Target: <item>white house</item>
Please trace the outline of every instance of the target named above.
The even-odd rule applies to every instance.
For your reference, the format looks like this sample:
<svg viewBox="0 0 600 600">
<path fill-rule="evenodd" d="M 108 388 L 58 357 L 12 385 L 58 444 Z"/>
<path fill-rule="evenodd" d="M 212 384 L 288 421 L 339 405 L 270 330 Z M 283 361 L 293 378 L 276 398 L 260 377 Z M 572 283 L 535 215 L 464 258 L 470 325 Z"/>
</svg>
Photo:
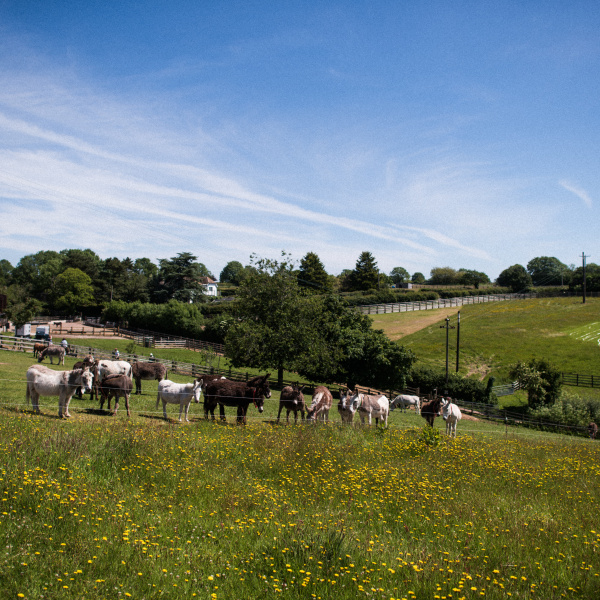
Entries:
<svg viewBox="0 0 600 600">
<path fill-rule="evenodd" d="M 202 287 L 203 293 L 205 295 L 216 297 L 218 296 L 218 282 L 214 281 L 211 277 L 204 277 L 200 279 L 200 283 Z"/>
</svg>

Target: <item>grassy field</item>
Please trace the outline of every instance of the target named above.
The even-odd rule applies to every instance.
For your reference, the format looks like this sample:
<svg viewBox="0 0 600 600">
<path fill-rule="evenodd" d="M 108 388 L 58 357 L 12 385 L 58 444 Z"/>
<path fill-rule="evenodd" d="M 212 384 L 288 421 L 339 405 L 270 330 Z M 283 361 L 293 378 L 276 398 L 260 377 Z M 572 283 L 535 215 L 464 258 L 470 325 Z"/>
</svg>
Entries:
<svg viewBox="0 0 600 600">
<path fill-rule="evenodd" d="M 599 345 L 600 333 L 600 299 L 591 298 L 584 304 L 578 298 L 543 298 L 482 304 L 461 307 L 460 342 L 460 373 L 481 376 L 493 375 L 499 381 L 508 379 L 508 366 L 520 360 L 526 361 L 533 357 L 549 359 L 560 371 L 600 375 Z M 421 363 L 443 370 L 445 365 L 446 331 L 441 328 L 447 315 L 451 318 L 450 324 L 456 326 L 456 315 L 442 309 L 428 312 L 428 322 L 422 322 L 422 327 L 414 332 L 414 322 L 427 318 L 421 313 L 397 313 L 373 316 L 374 327 L 382 329 L 393 339 L 401 339 L 402 344 L 414 351 Z M 450 368 L 454 370 L 456 362 L 456 330 L 450 330 Z"/>
<path fill-rule="evenodd" d="M 425 432 L 417 415 L 394 412 L 388 431 L 340 426 L 336 413 L 331 424 L 319 426 L 275 426 L 276 400 L 268 401 L 265 414 L 259 418 L 253 406 L 248 427 L 202 421 L 198 404 L 193 407 L 191 424 L 163 420 L 154 410 L 156 382 L 145 382 L 147 394 L 132 401 L 134 416 L 128 420 L 122 408 L 116 418 L 100 411 L 88 400 L 74 402 L 71 421 L 58 421 L 56 399 L 46 399 L 41 416 L 23 410 L 25 371 L 32 357 L 0 350 L 0 448 L 3 458 L 0 470 L 0 589 L 3 598 L 78 599 L 130 598 L 317 599 L 368 599 L 593 598 L 600 597 L 600 528 L 598 524 L 600 444 L 586 440 L 505 428 L 463 419 L 455 440 Z"/>
</svg>

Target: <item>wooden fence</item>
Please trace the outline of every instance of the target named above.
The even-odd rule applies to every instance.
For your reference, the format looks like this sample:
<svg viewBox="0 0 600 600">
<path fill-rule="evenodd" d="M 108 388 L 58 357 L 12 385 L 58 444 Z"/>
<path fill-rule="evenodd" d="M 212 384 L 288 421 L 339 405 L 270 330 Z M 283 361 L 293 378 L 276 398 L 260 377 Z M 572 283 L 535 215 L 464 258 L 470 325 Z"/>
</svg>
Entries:
<svg viewBox="0 0 600 600">
<path fill-rule="evenodd" d="M 571 373 L 561 373 L 561 383 L 564 385 L 572 386 L 596 388 L 600 388 L 600 375 L 587 375 Z"/>
</svg>

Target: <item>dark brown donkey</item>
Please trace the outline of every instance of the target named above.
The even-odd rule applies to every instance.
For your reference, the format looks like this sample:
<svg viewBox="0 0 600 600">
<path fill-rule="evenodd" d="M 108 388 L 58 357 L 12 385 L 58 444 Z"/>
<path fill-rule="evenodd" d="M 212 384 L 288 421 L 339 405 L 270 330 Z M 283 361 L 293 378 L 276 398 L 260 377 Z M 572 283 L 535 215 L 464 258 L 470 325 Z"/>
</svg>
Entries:
<svg viewBox="0 0 600 600">
<path fill-rule="evenodd" d="M 423 416 L 427 422 L 429 426 L 433 427 L 435 417 L 439 415 L 441 403 L 443 397 L 441 396 L 433 400 L 423 403 L 421 407 L 421 416 Z"/>
<path fill-rule="evenodd" d="M 111 397 L 115 399 L 115 405 L 113 415 L 116 415 L 119 404 L 119 397 L 124 396 L 126 403 L 127 416 L 130 417 L 129 397 L 132 391 L 133 385 L 131 378 L 125 375 L 119 374 L 115 375 L 109 375 L 98 385 L 98 389 L 101 395 L 100 402 L 100 409 L 103 409 L 105 400 L 108 400 L 108 409 L 110 410 Z"/>
<path fill-rule="evenodd" d="M 167 377 L 167 368 L 164 364 L 158 363 L 154 363 L 135 361 L 137 362 L 132 363 L 132 376 L 135 382 L 136 394 L 142 394 L 142 385 L 141 383 L 142 379 L 147 380 L 156 380 L 161 381 Z"/>
<path fill-rule="evenodd" d="M 304 421 L 306 408 L 303 393 L 304 385 L 300 388 L 296 386 L 285 386 L 281 392 L 277 421 L 279 424 L 280 415 L 283 409 L 286 408 L 286 422 L 289 422 L 289 415 L 292 410 L 294 413 L 294 422 L 297 422 L 298 411 L 300 411 L 302 421 Z"/>
<path fill-rule="evenodd" d="M 264 398 L 270 398 L 271 394 L 268 379 L 270 374 L 258 376 L 246 382 L 237 382 L 226 379 L 219 379 L 209 382 L 204 391 L 204 408 L 205 416 L 207 420 L 209 411 L 214 421 L 214 410 L 219 403 L 220 419 L 226 421 L 224 406 L 237 407 L 237 422 L 246 424 L 246 416 L 249 405 L 252 401 L 261 414 L 264 409 Z"/>
</svg>

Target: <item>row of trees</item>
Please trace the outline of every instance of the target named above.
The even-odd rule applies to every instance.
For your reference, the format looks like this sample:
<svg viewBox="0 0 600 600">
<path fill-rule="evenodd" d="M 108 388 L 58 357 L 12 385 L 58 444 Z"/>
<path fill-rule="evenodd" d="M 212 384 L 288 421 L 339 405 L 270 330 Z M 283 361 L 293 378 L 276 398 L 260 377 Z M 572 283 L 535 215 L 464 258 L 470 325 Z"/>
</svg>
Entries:
<svg viewBox="0 0 600 600">
<path fill-rule="evenodd" d="M 573 264 L 567 266 L 556 258 L 543 256 L 535 258 L 528 262 L 527 267 L 517 264 L 513 265 L 501 272 L 496 281 L 499 286 L 509 287 L 515 291 L 523 291 L 532 287 L 551 286 L 561 286 L 568 285 L 571 290 L 580 291 L 583 285 L 584 277 L 584 270 L 582 266 L 576 268 Z M 600 291 L 600 266 L 591 262 L 585 268 L 586 290 L 595 292 Z"/>
<path fill-rule="evenodd" d="M 195 303 L 208 301 L 202 292 L 201 281 L 203 277 L 216 278 L 192 253 L 183 252 L 172 258 L 159 260 L 157 265 L 147 258 L 129 259 L 110 258 L 103 260 L 91 250 L 67 249 L 59 252 L 43 251 L 23 257 L 14 268 L 7 259 L 0 260 L 0 292 L 8 295 L 10 307 L 27 305 L 33 311 L 66 314 L 82 312 L 97 314 L 110 300 L 162 304 L 172 300 Z M 428 279 L 420 272 L 411 274 L 401 266 L 394 267 L 389 274 L 381 273 L 371 252 L 361 252 L 353 270 L 348 269 L 336 276 L 327 273 L 317 253 L 309 252 L 291 269 L 301 288 L 321 294 L 333 292 L 383 290 L 409 282 L 435 285 L 478 286 L 491 282 L 486 274 L 472 269 L 444 267 L 432 268 Z M 573 289 L 581 288 L 583 277 L 582 268 L 569 267 L 553 257 L 536 257 L 525 266 L 514 265 L 504 270 L 495 283 L 518 292 L 534 286 L 567 284 Z M 251 256 L 249 265 L 243 265 L 238 261 L 230 261 L 220 273 L 220 281 L 236 287 L 255 274 L 257 257 Z M 592 263 L 587 266 L 587 291 L 600 291 L 600 267 Z"/>
</svg>

